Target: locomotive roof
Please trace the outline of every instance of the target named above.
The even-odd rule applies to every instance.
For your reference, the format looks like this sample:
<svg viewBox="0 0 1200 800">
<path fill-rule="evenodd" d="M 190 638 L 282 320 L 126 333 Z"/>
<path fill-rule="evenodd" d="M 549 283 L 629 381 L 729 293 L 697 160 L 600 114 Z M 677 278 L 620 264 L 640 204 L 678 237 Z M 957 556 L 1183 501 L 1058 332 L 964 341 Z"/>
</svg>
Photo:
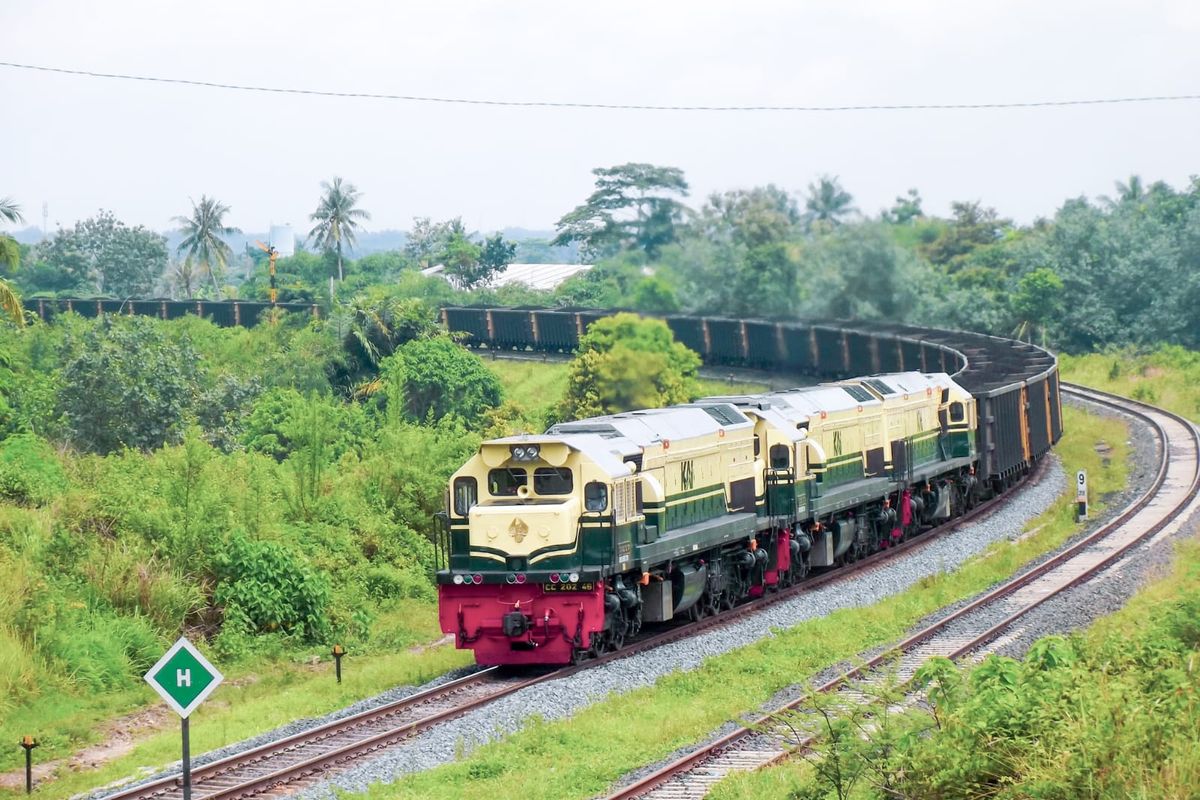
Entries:
<svg viewBox="0 0 1200 800">
<path fill-rule="evenodd" d="M 712 403 L 701 406 L 677 406 L 660 409 L 639 410 L 556 424 L 546 432 L 551 435 L 592 434 L 608 439 L 624 438 L 641 448 L 658 444 L 663 440 L 680 440 L 750 426 L 749 420 L 730 403 Z"/>
</svg>

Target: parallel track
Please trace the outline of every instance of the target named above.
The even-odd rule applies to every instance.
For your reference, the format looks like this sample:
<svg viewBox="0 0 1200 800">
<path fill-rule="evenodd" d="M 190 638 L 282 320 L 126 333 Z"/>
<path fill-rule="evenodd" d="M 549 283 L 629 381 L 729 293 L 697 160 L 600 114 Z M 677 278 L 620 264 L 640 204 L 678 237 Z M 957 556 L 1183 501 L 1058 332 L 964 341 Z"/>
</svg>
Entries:
<svg viewBox="0 0 1200 800">
<path fill-rule="evenodd" d="M 954 658 L 995 648 L 997 641 L 1018 636 L 1021 617 L 1047 600 L 1089 580 L 1139 544 L 1182 523 L 1200 506 L 1200 432 L 1192 423 L 1170 412 L 1082 387 L 1063 385 L 1062 389 L 1075 397 L 1140 417 L 1155 431 L 1160 457 L 1159 469 L 1149 489 L 1109 522 L 1073 546 L 904 640 L 883 654 L 813 690 L 826 693 L 850 688 L 850 682 L 886 663 L 892 663 L 901 682 L 910 679 L 920 665 L 933 656 Z M 803 697 L 669 763 L 653 773 L 607 796 L 606 800 L 692 800 L 706 796 L 710 787 L 731 772 L 757 768 L 777 761 L 812 741 L 812 737 L 776 736 L 764 732 L 780 726 L 773 724 L 775 714 L 800 707 L 808 698 Z M 1001 621 L 967 635 L 950 633 L 951 624 L 985 608 L 1002 611 Z"/>
<path fill-rule="evenodd" d="M 230 800 L 282 796 L 312 777 L 347 767 L 357 759 L 401 743 L 434 726 L 477 709 L 521 689 L 704 632 L 728 624 L 798 594 L 879 567 L 895 554 L 919 550 L 935 539 L 996 509 L 1008 496 L 1002 495 L 979 505 L 967 513 L 889 549 L 871 555 L 843 568 L 813 575 L 795 585 L 743 603 L 722 614 L 677 626 L 637 639 L 618 652 L 606 654 L 577 665 L 537 675 L 507 673 L 498 668 L 485 669 L 434 688 L 192 769 L 194 800 Z M 108 795 L 105 800 L 182 800 L 181 776 L 171 775 Z M 1029 478 L 1034 481 L 1040 480 L 1043 464 Z"/>
</svg>

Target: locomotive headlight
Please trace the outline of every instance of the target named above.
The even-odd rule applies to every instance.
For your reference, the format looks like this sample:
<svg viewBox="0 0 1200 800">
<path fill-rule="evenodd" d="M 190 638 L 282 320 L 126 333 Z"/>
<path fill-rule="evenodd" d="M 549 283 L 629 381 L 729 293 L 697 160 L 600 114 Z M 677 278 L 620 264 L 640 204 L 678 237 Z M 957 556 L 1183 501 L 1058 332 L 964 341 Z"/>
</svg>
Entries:
<svg viewBox="0 0 1200 800">
<path fill-rule="evenodd" d="M 528 445 L 516 445 L 511 448 L 512 459 L 519 462 L 529 462 L 537 460 L 540 454 L 540 449 L 538 445 L 534 444 Z"/>
<path fill-rule="evenodd" d="M 455 574 L 453 577 L 454 584 L 458 585 L 462 585 L 464 581 L 463 575 L 459 574 Z"/>
<path fill-rule="evenodd" d="M 577 583 L 579 580 L 579 574 L 574 572 L 569 575 L 569 581 L 572 583 Z"/>
</svg>

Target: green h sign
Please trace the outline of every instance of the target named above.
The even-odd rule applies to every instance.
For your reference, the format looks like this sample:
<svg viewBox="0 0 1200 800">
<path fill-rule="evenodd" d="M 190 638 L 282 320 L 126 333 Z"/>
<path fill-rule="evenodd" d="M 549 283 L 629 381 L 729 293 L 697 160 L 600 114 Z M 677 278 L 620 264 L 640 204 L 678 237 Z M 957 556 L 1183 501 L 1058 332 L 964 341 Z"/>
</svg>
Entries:
<svg viewBox="0 0 1200 800">
<path fill-rule="evenodd" d="M 223 677 L 186 638 L 181 637 L 145 675 L 145 679 L 177 714 L 185 719 L 219 685 Z"/>
</svg>

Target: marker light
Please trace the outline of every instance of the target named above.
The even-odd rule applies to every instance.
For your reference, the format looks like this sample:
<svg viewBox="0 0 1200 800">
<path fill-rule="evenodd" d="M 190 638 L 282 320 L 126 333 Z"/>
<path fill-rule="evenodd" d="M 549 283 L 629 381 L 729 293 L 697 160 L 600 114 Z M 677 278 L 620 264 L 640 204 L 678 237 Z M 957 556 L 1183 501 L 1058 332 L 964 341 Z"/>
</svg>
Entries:
<svg viewBox="0 0 1200 800">
<path fill-rule="evenodd" d="M 526 576 L 523 574 L 516 574 L 515 579 L 517 584 L 524 584 L 526 581 Z"/>
<path fill-rule="evenodd" d="M 477 585 L 483 583 L 483 576 L 477 573 L 473 575 L 472 579 L 473 583 Z"/>
<path fill-rule="evenodd" d="M 516 581 L 516 576 L 510 573 L 506 577 L 506 582 L 509 584 L 514 584 Z"/>
<path fill-rule="evenodd" d="M 459 574 L 455 574 L 453 577 L 454 584 L 459 585 L 463 584 L 464 580 L 463 576 Z"/>
<path fill-rule="evenodd" d="M 551 573 L 549 579 L 551 583 L 557 583 L 559 580 L 559 573 Z"/>
<path fill-rule="evenodd" d="M 570 582 L 574 583 L 579 581 L 579 573 L 571 573 L 569 577 Z"/>
</svg>

